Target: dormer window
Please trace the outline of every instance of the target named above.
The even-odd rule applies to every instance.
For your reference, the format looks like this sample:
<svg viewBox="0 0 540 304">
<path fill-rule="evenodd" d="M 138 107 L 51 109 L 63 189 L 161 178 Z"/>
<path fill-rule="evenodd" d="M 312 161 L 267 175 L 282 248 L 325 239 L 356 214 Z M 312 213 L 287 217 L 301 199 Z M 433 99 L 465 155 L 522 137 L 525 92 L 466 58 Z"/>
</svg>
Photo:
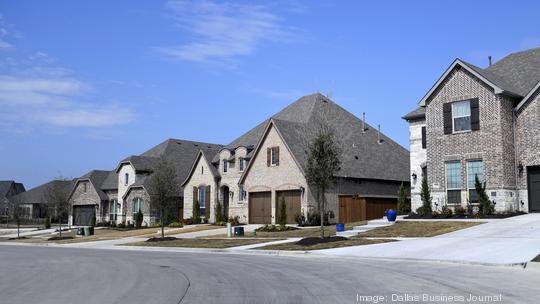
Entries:
<svg viewBox="0 0 540 304">
<path fill-rule="evenodd" d="M 239 171 L 242 172 L 244 171 L 245 167 L 245 158 L 241 157 L 239 159 Z"/>
<path fill-rule="evenodd" d="M 228 172 L 228 164 L 229 166 L 228 160 L 223 160 L 223 171 L 224 173 Z"/>
<path fill-rule="evenodd" d="M 129 174 L 127 173 L 125 173 L 124 180 L 124 184 L 126 187 L 129 183 Z"/>
<path fill-rule="evenodd" d="M 267 148 L 267 166 L 279 166 L 279 147 L 269 147 L 271 148 Z"/>
<path fill-rule="evenodd" d="M 84 182 L 83 185 L 83 192 L 86 193 L 87 191 L 87 182 Z"/>
</svg>

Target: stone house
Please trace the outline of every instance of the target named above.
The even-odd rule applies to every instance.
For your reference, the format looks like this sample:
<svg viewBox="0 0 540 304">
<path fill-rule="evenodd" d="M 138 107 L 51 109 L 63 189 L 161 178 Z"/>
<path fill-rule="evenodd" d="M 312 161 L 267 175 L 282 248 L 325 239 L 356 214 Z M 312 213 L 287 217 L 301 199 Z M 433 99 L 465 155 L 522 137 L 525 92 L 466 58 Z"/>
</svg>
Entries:
<svg viewBox="0 0 540 304">
<path fill-rule="evenodd" d="M 25 191 L 24 185 L 22 183 L 18 183 L 14 181 L 10 180 L 11 181 L 0 181 L 0 219 L 4 218 L 8 218 L 12 216 L 13 209 L 11 204 L 9 198 Z"/>
<path fill-rule="evenodd" d="M 9 199 L 12 204 L 18 204 L 22 210 L 22 214 L 25 219 L 44 219 L 50 215 L 50 208 L 53 207 L 53 203 L 49 201 L 49 194 L 52 189 L 61 193 L 65 194 L 66 200 L 73 187 L 75 180 L 53 180 L 51 181 L 26 191 L 10 197 Z"/>
<path fill-rule="evenodd" d="M 476 177 L 486 184 L 487 192 L 497 211 L 540 211 L 540 96 L 540 47 L 511 54 L 486 68 L 477 67 L 460 59 L 456 59 L 421 100 L 418 108 L 403 117 L 409 123 L 410 137 L 411 198 L 413 211 L 420 206 L 420 186 L 422 178 L 426 174 L 432 194 L 434 207 L 440 210 L 443 205 L 456 206 L 476 203 L 477 199 L 474 183 Z"/>
<path fill-rule="evenodd" d="M 331 222 L 348 222 L 383 215 L 384 210 L 395 206 L 399 186 L 403 183 L 408 187 L 409 157 L 408 151 L 369 125 L 319 93 L 302 97 L 226 146 L 214 155 L 200 152 L 184 183 L 184 218 L 192 218 L 194 202 L 198 201 L 203 215 L 213 222 L 216 203 L 222 204 L 225 216 L 236 217 L 243 223 L 276 223 L 279 204 L 283 199 L 287 204 L 287 222 L 294 223 L 296 214 L 304 214 L 317 209 L 314 196 L 305 178 L 305 170 L 307 155 L 307 143 L 321 120 L 327 121 L 341 141 L 343 151 L 341 169 L 336 177 L 336 186 L 325 193 Z"/>
</svg>

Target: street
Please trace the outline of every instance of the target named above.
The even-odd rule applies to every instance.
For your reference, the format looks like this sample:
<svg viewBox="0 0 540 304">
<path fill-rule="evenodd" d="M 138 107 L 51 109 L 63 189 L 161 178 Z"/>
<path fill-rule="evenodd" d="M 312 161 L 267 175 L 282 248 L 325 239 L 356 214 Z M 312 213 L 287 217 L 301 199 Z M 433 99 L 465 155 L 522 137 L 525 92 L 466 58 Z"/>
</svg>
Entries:
<svg viewBox="0 0 540 304">
<path fill-rule="evenodd" d="M 540 269 L 526 269 L 514 267 L 494 267 L 439 263 L 326 257 L 290 257 L 200 253 L 185 253 L 38 247 L 20 246 L 0 246 L 0 303 L 162 303 L 357 303 L 357 299 L 364 303 L 376 303 L 373 297 L 383 297 L 378 303 L 389 303 L 403 301 L 409 296 L 427 294 L 434 296 L 493 296 L 502 295 L 502 303 L 538 303 L 540 299 L 538 288 L 540 281 Z"/>
</svg>

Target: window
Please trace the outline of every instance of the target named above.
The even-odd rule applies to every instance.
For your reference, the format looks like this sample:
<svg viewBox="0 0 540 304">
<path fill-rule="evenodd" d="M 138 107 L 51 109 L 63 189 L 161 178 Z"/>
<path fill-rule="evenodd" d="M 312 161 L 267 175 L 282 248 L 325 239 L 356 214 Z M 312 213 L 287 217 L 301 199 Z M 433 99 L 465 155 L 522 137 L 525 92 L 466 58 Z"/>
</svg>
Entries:
<svg viewBox="0 0 540 304">
<path fill-rule="evenodd" d="M 452 114 L 453 132 L 467 131 L 471 130 L 471 111 L 470 100 L 462 101 L 452 103 Z"/>
<path fill-rule="evenodd" d="M 205 167 L 201 166 L 201 175 L 205 174 L 204 173 L 204 168 Z"/>
<path fill-rule="evenodd" d="M 85 181 L 83 184 L 83 192 L 85 192 L 86 194 L 87 190 L 87 184 Z"/>
<path fill-rule="evenodd" d="M 461 162 L 445 162 L 446 172 L 447 204 L 461 204 Z"/>
<path fill-rule="evenodd" d="M 124 180 L 124 185 L 127 186 L 129 182 L 129 174 L 127 173 L 125 173 Z"/>
<path fill-rule="evenodd" d="M 424 125 L 421 129 L 421 137 L 422 149 L 426 149 L 426 128 Z"/>
<path fill-rule="evenodd" d="M 111 221 L 115 221 L 117 220 L 117 216 L 119 207 L 119 204 L 118 204 L 116 199 L 110 201 L 110 211 L 109 220 Z"/>
<path fill-rule="evenodd" d="M 242 172 L 244 171 L 245 167 L 245 159 L 242 157 L 240 157 L 239 160 L 239 171 Z"/>
<path fill-rule="evenodd" d="M 206 199 L 206 186 L 200 186 L 198 189 L 199 206 L 200 214 L 201 215 L 205 215 L 206 205 L 205 207 Z"/>
<path fill-rule="evenodd" d="M 223 171 L 225 174 L 228 170 L 228 160 L 223 160 Z"/>
<path fill-rule="evenodd" d="M 479 180 L 482 184 L 484 181 L 484 175 L 483 160 L 471 160 L 467 162 L 467 182 L 469 198 L 470 203 L 478 203 L 478 195 L 475 188 L 475 181 L 477 176 Z"/>
<path fill-rule="evenodd" d="M 142 213 L 143 211 L 143 204 L 144 202 L 142 198 L 141 198 L 138 197 L 133 199 L 133 218 L 135 218 L 135 215 L 138 213 L 139 209 Z"/>
<path fill-rule="evenodd" d="M 239 186 L 239 201 L 245 201 L 246 199 L 246 193 L 247 195 L 246 191 L 245 191 L 243 186 Z"/>
</svg>

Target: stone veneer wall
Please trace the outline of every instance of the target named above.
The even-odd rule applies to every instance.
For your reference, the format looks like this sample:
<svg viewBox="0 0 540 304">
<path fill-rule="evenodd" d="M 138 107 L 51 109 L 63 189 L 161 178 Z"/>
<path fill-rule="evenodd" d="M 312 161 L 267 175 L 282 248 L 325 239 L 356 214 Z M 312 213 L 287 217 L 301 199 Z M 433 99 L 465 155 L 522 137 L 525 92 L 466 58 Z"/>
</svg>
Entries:
<svg viewBox="0 0 540 304">
<path fill-rule="evenodd" d="M 485 176 L 488 194 L 497 203 L 496 209 L 500 211 L 517 208 L 514 169 L 514 151 L 512 141 L 512 111 L 513 101 L 506 97 L 494 94 L 493 90 L 467 71 L 458 67 L 452 71 L 437 90 L 427 102 L 426 112 L 427 134 L 427 160 L 428 179 L 434 200 L 440 207 L 446 201 L 445 182 L 445 161 L 460 160 L 462 170 L 462 204 L 465 205 L 467 201 L 467 183 L 466 160 L 483 158 Z M 480 131 L 445 135 L 443 123 L 443 104 L 473 98 L 479 98 L 480 120 Z"/>
<path fill-rule="evenodd" d="M 533 99 L 517 114 L 516 121 L 516 135 L 517 157 L 517 164 L 521 163 L 525 169 L 518 176 L 518 186 L 519 192 L 518 194 L 519 206 L 522 210 L 527 212 L 529 208 L 528 200 L 527 177 L 527 166 L 540 166 L 540 93 L 536 93 L 536 95 L 531 97 Z"/>
<path fill-rule="evenodd" d="M 427 159 L 427 149 L 422 149 L 422 127 L 426 127 L 426 122 L 424 118 L 421 120 L 411 121 L 409 124 L 410 159 L 410 171 L 411 180 L 410 178 L 411 200 L 411 210 L 414 211 L 422 205 L 420 197 L 421 184 L 423 175 L 422 165 L 426 165 Z M 412 178 L 413 173 L 418 177 L 416 179 Z"/>
<path fill-rule="evenodd" d="M 214 220 L 214 210 L 215 204 L 217 197 L 216 195 L 217 183 L 210 169 L 210 164 L 203 155 L 197 162 L 195 166 L 195 169 L 190 179 L 186 185 L 184 185 L 184 219 L 188 219 L 193 217 L 193 187 L 198 187 L 202 185 L 210 185 L 210 193 L 211 197 L 210 202 L 210 208 L 208 208 L 207 212 L 210 212 L 210 221 L 213 222 Z M 201 172 L 201 166 L 203 169 Z"/>
</svg>

